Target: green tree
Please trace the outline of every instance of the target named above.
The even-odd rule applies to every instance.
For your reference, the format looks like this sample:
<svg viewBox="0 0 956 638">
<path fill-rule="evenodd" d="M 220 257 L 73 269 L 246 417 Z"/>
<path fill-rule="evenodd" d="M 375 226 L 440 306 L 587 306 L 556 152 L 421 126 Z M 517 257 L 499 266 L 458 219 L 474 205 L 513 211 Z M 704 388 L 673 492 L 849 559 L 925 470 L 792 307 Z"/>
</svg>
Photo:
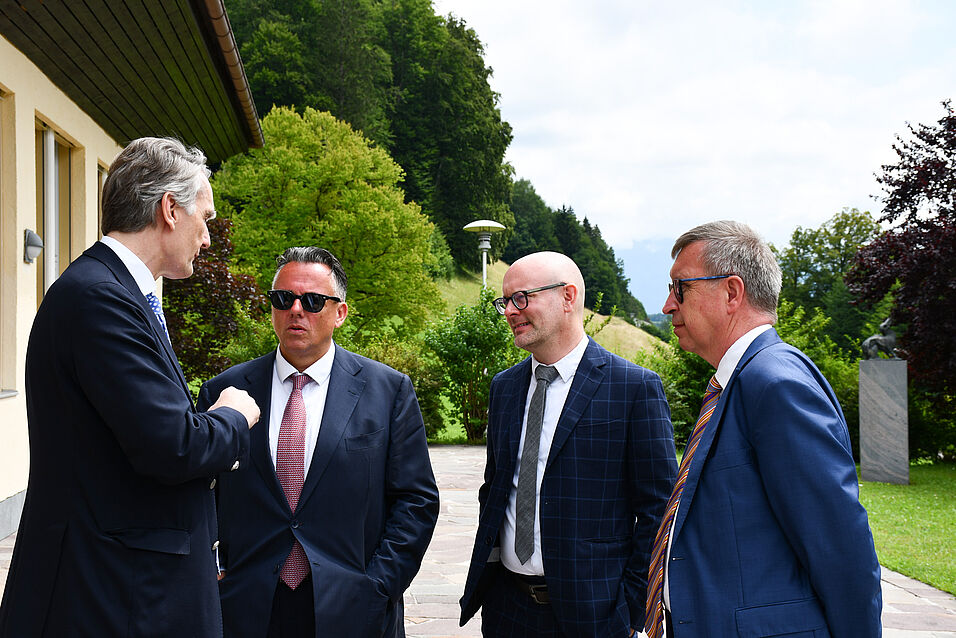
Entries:
<svg viewBox="0 0 956 638">
<path fill-rule="evenodd" d="M 402 171 L 382 150 L 371 146 L 367 140 L 329 114 L 307 108 L 301 116 L 289 108 L 275 108 L 261 123 L 269 145 L 226 161 L 211 182 L 222 214 L 234 220 L 235 259 L 240 268 L 254 275 L 263 289 L 269 288 L 275 268 L 275 257 L 291 245 L 317 245 L 329 249 L 340 259 L 349 277 L 350 325 L 359 332 L 413 334 L 423 328 L 429 309 L 442 309 L 441 295 L 427 273 L 436 266 L 431 241 L 433 226 L 414 204 L 406 203 L 398 186 Z"/>
<path fill-rule="evenodd" d="M 798 226 L 791 235 L 789 245 L 776 253 L 782 273 L 781 297 L 807 309 L 822 308 L 831 319 L 823 330 L 841 349 L 858 353 L 865 325 L 872 320 L 872 314 L 853 304 L 854 300 L 843 281 L 859 248 L 874 239 L 880 232 L 879 225 L 868 212 L 845 208 L 817 229 L 806 229 Z"/>
<path fill-rule="evenodd" d="M 392 135 L 391 154 L 406 171 L 403 186 L 410 200 L 418 202 L 429 217 L 442 231 L 458 264 L 477 264 L 474 238 L 460 229 L 474 219 L 493 219 L 512 229 L 515 221 L 507 205 L 510 192 L 511 169 L 504 161 L 504 154 L 512 138 L 510 124 L 501 120 L 497 96 L 488 83 L 492 71 L 484 63 L 482 46 L 476 33 L 456 17 L 438 18 L 428 0 L 391 0 L 383 3 L 384 45 L 392 61 L 392 99 L 389 103 L 388 114 Z M 500 256 L 510 231 L 494 236 L 491 257 Z"/>
<path fill-rule="evenodd" d="M 515 182 L 512 187 L 510 204 L 515 220 L 514 230 L 501 257 L 508 263 L 512 263 L 519 258 L 532 253 L 542 251 L 560 251 L 561 247 L 554 234 L 553 213 L 537 193 L 528 179 L 522 179 Z"/>
<path fill-rule="evenodd" d="M 527 355 L 513 345 L 513 336 L 508 325 L 491 305 L 495 294 L 486 287 L 481 293 L 478 303 L 472 306 L 460 305 L 452 318 L 440 322 L 427 329 L 424 342 L 435 352 L 445 376 L 441 394 L 451 403 L 455 412 L 450 418 L 463 426 L 469 442 L 479 442 L 484 438 L 487 425 L 487 414 L 490 383 L 495 374 L 521 361 Z"/>
<path fill-rule="evenodd" d="M 287 18 L 281 17 L 275 20 L 261 19 L 250 39 L 241 46 L 241 52 L 258 113 L 267 113 L 274 104 L 303 107 L 314 105 L 315 97 L 312 91 L 312 80 L 307 71 L 305 49 L 299 37 L 289 26 Z"/>
<path fill-rule="evenodd" d="M 392 79 L 390 57 L 379 43 L 383 36 L 379 5 L 369 0 L 322 0 L 310 21 L 315 33 L 312 68 L 317 94 L 317 107 L 347 122 L 384 148 L 388 149 L 391 137 L 387 113 L 388 98 Z"/>
<path fill-rule="evenodd" d="M 168 279 L 164 281 L 163 290 L 165 312 L 170 339 L 187 380 L 201 382 L 217 374 L 233 364 L 243 362 L 244 358 L 234 358 L 221 350 L 241 331 L 240 323 L 247 317 L 262 317 L 264 296 L 251 276 L 234 273 L 232 266 L 234 248 L 231 240 L 232 226 L 230 220 L 221 218 L 209 223 L 210 248 L 199 255 L 194 262 L 194 273 L 192 277 L 178 280 Z"/>
</svg>

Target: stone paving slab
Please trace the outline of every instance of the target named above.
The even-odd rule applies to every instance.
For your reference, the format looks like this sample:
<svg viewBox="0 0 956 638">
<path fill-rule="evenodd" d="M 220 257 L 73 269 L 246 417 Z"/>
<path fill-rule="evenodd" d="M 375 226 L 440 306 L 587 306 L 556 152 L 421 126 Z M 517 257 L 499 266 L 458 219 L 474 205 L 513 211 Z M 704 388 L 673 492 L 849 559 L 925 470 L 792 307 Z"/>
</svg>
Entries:
<svg viewBox="0 0 956 638">
<path fill-rule="evenodd" d="M 474 638 L 480 636 L 480 618 L 474 618 L 464 627 L 458 627 L 459 609 L 458 602 L 463 590 L 476 529 L 478 513 L 477 492 L 482 482 L 485 454 L 484 447 L 464 446 L 431 446 L 430 453 L 441 496 L 440 516 L 432 542 L 424 558 L 421 570 L 405 594 L 405 625 L 408 638 Z M 884 604 L 883 613 L 883 638 L 956 638 L 956 597 L 887 569 L 883 568 L 881 578 Z M 15 538 L 15 534 L 0 540 L 0 596 L 5 584 Z"/>
</svg>

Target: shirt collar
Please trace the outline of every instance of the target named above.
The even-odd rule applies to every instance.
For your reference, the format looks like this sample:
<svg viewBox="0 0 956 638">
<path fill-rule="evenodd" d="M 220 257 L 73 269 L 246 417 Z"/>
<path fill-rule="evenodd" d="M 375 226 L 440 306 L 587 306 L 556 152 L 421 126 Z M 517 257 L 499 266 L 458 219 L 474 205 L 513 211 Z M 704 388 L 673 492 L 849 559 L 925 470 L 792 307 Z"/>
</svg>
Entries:
<svg viewBox="0 0 956 638">
<path fill-rule="evenodd" d="M 156 284 L 155 279 L 149 269 L 141 259 L 127 247 L 115 238 L 107 236 L 103 236 L 100 241 L 112 250 L 123 263 L 131 275 L 144 296 L 156 292 Z"/>
<path fill-rule="evenodd" d="M 726 388 L 734 371 L 748 348 L 758 336 L 771 328 L 771 324 L 763 324 L 752 329 L 743 335 L 734 342 L 721 359 L 715 374 L 717 381 L 722 388 Z"/>
<path fill-rule="evenodd" d="M 588 338 L 585 334 L 577 345 L 566 355 L 563 358 L 552 364 L 556 369 L 563 382 L 567 383 L 572 379 L 579 365 L 588 344 Z M 533 378 L 538 365 L 543 365 L 532 355 L 532 376 Z"/>
<path fill-rule="evenodd" d="M 321 385 L 329 378 L 334 358 L 335 350 L 335 343 L 332 342 L 328 351 L 319 359 L 304 370 L 303 373 L 308 375 L 317 385 Z M 276 351 L 275 369 L 280 380 L 284 382 L 292 375 L 298 372 L 296 368 L 284 358 L 279 347 Z"/>
</svg>

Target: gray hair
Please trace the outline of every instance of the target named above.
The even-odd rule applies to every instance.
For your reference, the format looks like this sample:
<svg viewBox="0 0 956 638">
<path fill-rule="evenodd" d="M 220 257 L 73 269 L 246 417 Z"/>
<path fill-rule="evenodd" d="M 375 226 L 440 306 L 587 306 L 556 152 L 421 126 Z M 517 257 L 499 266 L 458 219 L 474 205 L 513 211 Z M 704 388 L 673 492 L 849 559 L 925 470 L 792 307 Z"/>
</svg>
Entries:
<svg viewBox="0 0 956 638">
<path fill-rule="evenodd" d="M 331 272 L 336 295 L 345 302 L 347 290 L 347 276 L 339 260 L 329 251 L 318 247 L 311 246 L 307 247 L 290 247 L 276 258 L 277 268 L 273 281 L 273 288 L 280 272 L 286 264 L 294 262 L 301 263 L 317 263 L 327 266 Z"/>
<path fill-rule="evenodd" d="M 782 274 L 776 259 L 768 244 L 752 229 L 743 223 L 732 221 L 717 221 L 701 225 L 686 232 L 677 239 L 672 250 L 672 258 L 676 258 L 682 249 L 695 242 L 704 242 L 705 246 L 702 253 L 702 264 L 709 275 L 736 274 L 744 283 L 747 298 L 753 307 L 771 316 L 775 322 L 777 318 L 776 311 L 781 288 Z"/>
<path fill-rule="evenodd" d="M 206 166 L 206 157 L 200 149 L 188 147 L 175 138 L 144 137 L 131 141 L 116 158 L 110 167 L 102 192 L 102 219 L 101 230 L 104 236 L 113 231 L 128 233 L 139 232 L 155 223 L 156 209 L 165 193 L 170 192 L 177 203 L 191 215 L 195 213 L 195 201 L 204 181 L 212 174 Z"/>
</svg>

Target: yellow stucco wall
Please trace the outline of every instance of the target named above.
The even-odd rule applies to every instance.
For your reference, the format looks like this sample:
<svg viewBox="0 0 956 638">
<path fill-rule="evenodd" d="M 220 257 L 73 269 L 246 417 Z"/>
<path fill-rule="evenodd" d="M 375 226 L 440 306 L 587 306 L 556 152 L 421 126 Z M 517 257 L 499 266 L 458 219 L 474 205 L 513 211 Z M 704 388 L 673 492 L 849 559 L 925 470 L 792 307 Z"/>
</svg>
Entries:
<svg viewBox="0 0 956 638">
<path fill-rule="evenodd" d="M 23 230 L 36 228 L 36 187 L 35 124 L 38 118 L 73 145 L 71 179 L 72 230 L 71 260 L 97 239 L 98 166 L 109 164 L 122 147 L 114 140 L 45 76 L 18 50 L 0 36 L 0 156 L 0 312 L 0 389 L 16 393 L 0 399 L 0 502 L 25 489 L 29 465 L 28 442 L 25 407 L 24 364 L 25 351 L 37 304 L 36 289 L 37 265 L 23 262 Z"/>
</svg>

